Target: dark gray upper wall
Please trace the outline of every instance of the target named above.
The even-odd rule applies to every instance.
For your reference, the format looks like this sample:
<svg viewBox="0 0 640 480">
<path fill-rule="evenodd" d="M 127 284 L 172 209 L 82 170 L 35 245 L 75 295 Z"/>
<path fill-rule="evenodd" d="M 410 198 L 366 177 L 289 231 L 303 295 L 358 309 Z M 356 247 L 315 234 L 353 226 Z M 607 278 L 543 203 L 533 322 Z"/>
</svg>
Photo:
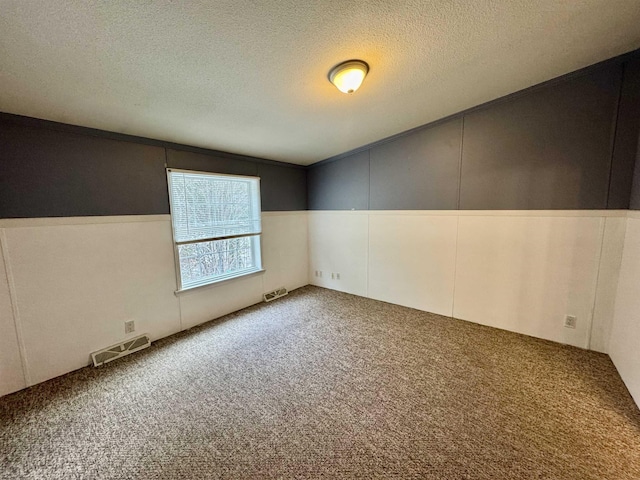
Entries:
<svg viewBox="0 0 640 480">
<path fill-rule="evenodd" d="M 187 147 L 182 151 L 176 145 L 163 146 L 162 142 L 110 133 L 5 114 L 0 114 L 0 218 L 167 214 L 169 209 L 165 164 L 175 168 L 255 176 L 261 176 L 262 210 L 306 210 L 306 172 L 304 167 Z"/>
<path fill-rule="evenodd" d="M 261 179 L 261 197 L 262 209 L 265 211 L 280 211 L 307 210 L 307 173 L 305 169 L 284 165 L 262 164 L 257 164 L 258 168 L 258 175 Z"/>
<path fill-rule="evenodd" d="M 629 205 L 629 209 L 640 210 L 640 58 L 626 63 L 624 72 L 625 78 L 625 83 L 622 93 L 622 98 L 619 115 L 619 124 L 622 126 L 618 128 L 614 153 L 614 162 L 617 155 L 626 160 L 630 156 L 635 156 L 635 170 L 632 162 L 627 162 L 621 170 L 620 175 L 633 179 Z"/>
<path fill-rule="evenodd" d="M 0 127 L 0 218 L 147 214 L 164 214 L 169 212 L 165 168 L 165 153 L 163 148 L 40 128 L 2 121 Z"/>
<path fill-rule="evenodd" d="M 632 184 L 630 180 L 633 176 L 636 157 L 638 150 L 638 138 L 640 134 L 640 59 L 633 59 L 623 64 L 623 80 L 617 119 L 617 125 L 612 160 L 610 188 L 608 202 L 608 207 L 622 209 L 630 208 L 630 199 Z"/>
<path fill-rule="evenodd" d="M 352 199 L 344 189 L 345 180 L 336 175 L 320 175 L 325 169 L 350 171 L 346 164 L 369 153 L 370 209 L 377 209 L 587 209 L 628 208 L 640 119 L 638 101 L 638 60 L 636 51 L 634 55 L 621 57 L 470 110 L 450 119 L 425 126 L 361 149 L 357 153 L 309 166 L 309 187 L 310 209 L 350 209 L 353 203 L 363 204 L 361 188 L 357 188 Z M 365 185 L 367 178 L 351 178 L 352 184 Z M 357 169 L 365 176 L 367 169 L 361 164 Z"/>
<path fill-rule="evenodd" d="M 635 210 L 640 210 L 640 134 L 636 146 L 637 144 L 635 171 L 634 169 L 630 206 L 629 208 Z"/>
<path fill-rule="evenodd" d="M 462 117 L 407 135 L 371 149 L 370 154 L 370 209 L 375 210 L 391 209 L 404 210 L 456 209 L 458 204 L 462 125 Z"/>
<path fill-rule="evenodd" d="M 607 209 L 611 152 L 611 141 L 614 131 L 622 69 L 616 66 L 546 87 L 465 115 L 464 122 L 460 208 L 488 210 L 495 209 L 513 210 L 532 209 Z"/>
<path fill-rule="evenodd" d="M 309 209 L 314 210 L 365 210 L 369 208 L 369 152 L 365 151 L 351 156 L 339 161 L 327 163 L 317 167 L 309 169 L 307 173 L 308 202 Z"/>
</svg>

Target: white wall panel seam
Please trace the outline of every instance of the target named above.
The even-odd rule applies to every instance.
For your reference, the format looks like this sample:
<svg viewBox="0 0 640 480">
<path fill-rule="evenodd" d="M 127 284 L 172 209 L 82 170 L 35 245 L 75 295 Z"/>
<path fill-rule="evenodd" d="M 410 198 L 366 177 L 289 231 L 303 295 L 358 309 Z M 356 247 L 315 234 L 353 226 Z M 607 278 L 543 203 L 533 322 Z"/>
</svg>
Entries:
<svg viewBox="0 0 640 480">
<path fill-rule="evenodd" d="M 596 307 L 598 288 L 598 284 L 600 280 L 601 265 L 602 259 L 603 248 L 605 236 L 606 218 L 602 217 L 600 220 L 599 236 L 600 234 L 600 244 L 597 262 L 597 267 L 595 279 L 592 290 L 592 303 L 590 312 L 588 329 L 587 334 L 587 344 L 585 348 L 591 349 L 592 341 L 592 336 L 594 319 L 594 315 Z"/>
<path fill-rule="evenodd" d="M 9 290 L 9 294 L 13 318 L 13 322 L 19 349 L 23 376 L 27 387 L 32 385 L 31 378 L 22 328 L 20 321 L 20 317 L 10 258 L 9 249 L 6 236 L 5 229 L 0 229 L 0 246 L 5 266 L 5 273 Z"/>
<path fill-rule="evenodd" d="M 371 240 L 370 229 L 370 222 L 371 216 L 367 214 L 367 243 L 366 262 L 366 266 L 367 270 L 366 275 L 366 294 L 367 298 L 370 298 L 370 288 L 369 290 L 371 268 L 370 263 L 370 251 L 371 249 L 370 244 Z"/>
</svg>

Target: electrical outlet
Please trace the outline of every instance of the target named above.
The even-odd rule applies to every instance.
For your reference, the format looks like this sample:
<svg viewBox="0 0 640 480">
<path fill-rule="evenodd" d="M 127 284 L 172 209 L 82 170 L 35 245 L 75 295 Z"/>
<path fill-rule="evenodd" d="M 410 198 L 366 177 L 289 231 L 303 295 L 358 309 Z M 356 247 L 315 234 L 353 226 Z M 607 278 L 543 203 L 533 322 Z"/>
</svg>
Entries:
<svg viewBox="0 0 640 480">
<path fill-rule="evenodd" d="M 567 315 L 565 318 L 564 325 L 566 328 L 570 328 L 575 329 L 577 324 L 577 316 Z"/>
<path fill-rule="evenodd" d="M 318 275 L 321 279 L 323 275 L 322 271 L 318 271 L 319 275 Z"/>
<path fill-rule="evenodd" d="M 339 280 L 340 280 L 340 273 L 336 273 L 336 279 Z"/>
<path fill-rule="evenodd" d="M 331 275 L 332 280 L 333 279 L 335 279 L 335 275 L 333 272 Z"/>
<path fill-rule="evenodd" d="M 134 320 L 129 320 L 131 321 L 126 321 L 124 322 L 125 328 L 125 334 L 127 334 L 135 332 L 135 324 Z"/>
</svg>

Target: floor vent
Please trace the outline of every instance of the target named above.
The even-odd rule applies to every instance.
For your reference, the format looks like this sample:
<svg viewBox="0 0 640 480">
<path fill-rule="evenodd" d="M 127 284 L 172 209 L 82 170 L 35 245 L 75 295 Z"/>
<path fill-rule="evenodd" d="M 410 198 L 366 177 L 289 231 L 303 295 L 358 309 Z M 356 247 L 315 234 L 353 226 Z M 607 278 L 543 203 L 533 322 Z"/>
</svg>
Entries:
<svg viewBox="0 0 640 480">
<path fill-rule="evenodd" d="M 263 295 L 264 299 L 265 302 L 269 302 L 281 297 L 282 297 L 288 294 L 288 292 L 286 288 L 284 286 L 273 291 L 266 293 Z"/>
<path fill-rule="evenodd" d="M 147 334 L 128 340 L 104 349 L 98 351 L 91 354 L 94 366 L 96 367 L 148 347 L 151 343 Z"/>
</svg>

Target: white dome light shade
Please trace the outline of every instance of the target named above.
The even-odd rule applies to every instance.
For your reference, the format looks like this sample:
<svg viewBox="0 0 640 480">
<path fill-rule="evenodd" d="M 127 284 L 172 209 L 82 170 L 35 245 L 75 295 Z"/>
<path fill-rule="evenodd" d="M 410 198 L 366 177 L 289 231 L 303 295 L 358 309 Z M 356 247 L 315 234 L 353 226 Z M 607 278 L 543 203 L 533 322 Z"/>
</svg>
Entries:
<svg viewBox="0 0 640 480">
<path fill-rule="evenodd" d="M 369 70 L 369 66 L 364 62 L 360 60 L 350 60 L 337 65 L 329 72 L 329 79 L 342 93 L 352 94 L 359 88 L 363 81 Z"/>
</svg>

